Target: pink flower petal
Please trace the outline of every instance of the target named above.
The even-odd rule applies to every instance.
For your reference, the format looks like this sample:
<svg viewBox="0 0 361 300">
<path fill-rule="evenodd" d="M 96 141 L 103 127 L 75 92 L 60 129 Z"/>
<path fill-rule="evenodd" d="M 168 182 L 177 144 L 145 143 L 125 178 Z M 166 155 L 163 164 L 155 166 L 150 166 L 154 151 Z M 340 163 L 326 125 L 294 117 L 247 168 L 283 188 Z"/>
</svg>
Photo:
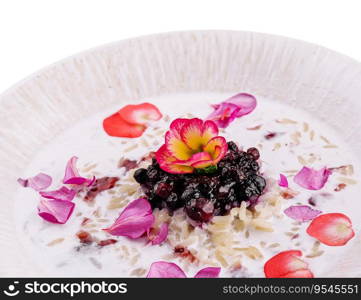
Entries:
<svg viewBox="0 0 361 300">
<path fill-rule="evenodd" d="M 246 115 L 250 113 L 255 109 L 257 105 L 257 101 L 255 97 L 253 95 L 246 93 L 240 93 L 233 96 L 226 100 L 224 101 L 227 103 L 233 104 L 238 106 L 239 110 L 236 117 L 240 117 Z"/>
<path fill-rule="evenodd" d="M 303 167 L 295 176 L 293 181 L 302 187 L 309 190 L 319 190 L 323 188 L 328 179 L 328 178 L 332 172 L 331 170 L 325 167 L 319 170 L 311 169 L 313 168 Z"/>
<path fill-rule="evenodd" d="M 289 187 L 288 180 L 286 176 L 282 174 L 280 174 L 280 178 L 278 182 L 279 186 L 288 188 Z"/>
<path fill-rule="evenodd" d="M 239 118 L 252 112 L 255 108 L 257 104 L 256 98 L 249 94 L 244 93 L 240 93 L 231 97 L 219 104 L 213 105 L 211 106 L 215 109 L 214 112 L 209 115 L 207 119 L 212 120 L 221 128 L 225 128 L 229 126 L 229 125 L 235 118 Z"/>
<path fill-rule="evenodd" d="M 48 175 L 43 173 L 39 173 L 39 174 L 33 177 L 26 179 L 19 178 L 17 181 L 18 181 L 18 183 L 24 187 L 29 187 L 37 191 L 43 190 L 47 188 L 51 185 L 52 181 L 52 178 Z"/>
<path fill-rule="evenodd" d="M 113 225 L 103 230 L 113 235 L 118 236 L 126 236 L 130 238 L 135 239 L 140 237 L 149 230 L 154 222 L 154 218 L 151 207 L 149 203 L 146 199 L 140 198 L 130 203 L 122 212 Z"/>
<path fill-rule="evenodd" d="M 309 221 L 313 219 L 323 212 L 313 209 L 310 207 L 305 205 L 301 205 L 299 206 L 291 206 L 287 208 L 284 212 L 287 216 L 298 221 L 303 222 Z"/>
<path fill-rule="evenodd" d="M 76 194 L 76 191 L 72 189 L 68 189 L 68 188 L 64 186 L 60 188 L 60 189 L 52 191 L 41 191 L 40 194 L 42 197 L 50 199 L 68 201 L 72 201 L 74 198 Z"/>
<path fill-rule="evenodd" d="M 197 274 L 193 277 L 196 278 L 216 278 L 218 277 L 221 270 L 221 268 L 217 267 L 206 267 L 208 268 L 204 268 L 197 272 Z"/>
<path fill-rule="evenodd" d="M 168 223 L 163 223 L 160 227 L 158 233 L 154 236 L 150 236 L 149 232 L 148 235 L 148 237 L 150 240 L 152 244 L 152 245 L 156 245 L 160 244 L 165 241 L 168 235 Z"/>
<path fill-rule="evenodd" d="M 39 204 L 38 207 L 38 212 L 39 216 L 43 218 L 45 220 L 52 223 L 62 224 L 66 223 L 69 218 L 71 215 L 74 209 L 75 205 L 73 202 L 69 201 L 58 200 L 46 199 L 41 199 Z"/>
<path fill-rule="evenodd" d="M 94 178 L 90 179 L 80 176 L 79 172 L 76 167 L 76 162 L 77 164 L 78 157 L 74 156 L 68 161 L 66 168 L 65 173 L 63 180 L 63 184 L 71 184 L 80 185 L 87 184 L 85 185 L 91 186 L 95 181 L 95 176 Z"/>
<path fill-rule="evenodd" d="M 174 263 L 164 262 L 165 261 L 160 261 L 158 262 L 153 262 L 151 266 L 147 275 L 147 278 L 186 278 L 186 275 L 180 267 Z"/>
<path fill-rule="evenodd" d="M 233 104 L 227 103 L 222 103 L 217 106 L 217 107 L 206 119 L 214 121 L 217 125 L 217 126 L 221 128 L 225 128 L 229 126 L 231 122 L 233 122 L 237 116 L 239 111 L 239 107 Z"/>
</svg>

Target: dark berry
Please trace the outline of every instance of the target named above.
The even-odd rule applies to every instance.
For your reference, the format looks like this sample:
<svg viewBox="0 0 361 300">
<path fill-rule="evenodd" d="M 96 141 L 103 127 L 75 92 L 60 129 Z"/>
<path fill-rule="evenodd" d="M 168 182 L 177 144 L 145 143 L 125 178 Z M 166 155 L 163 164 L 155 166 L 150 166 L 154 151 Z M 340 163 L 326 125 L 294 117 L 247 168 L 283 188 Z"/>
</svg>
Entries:
<svg viewBox="0 0 361 300">
<path fill-rule="evenodd" d="M 251 147 L 253 148 L 249 148 L 247 151 L 247 153 L 251 155 L 252 156 L 254 160 L 258 160 L 260 157 L 260 156 L 259 152 L 257 148 Z"/>
<path fill-rule="evenodd" d="M 199 198 L 197 199 L 193 199 L 187 202 L 186 205 L 185 209 L 187 214 L 189 218 L 197 222 L 207 222 L 212 218 L 214 211 L 214 206 L 212 202 L 208 199 L 204 198 Z"/>
<path fill-rule="evenodd" d="M 147 169 L 142 168 L 137 170 L 136 170 L 134 174 L 134 178 L 137 182 L 141 184 L 146 183 L 146 182 L 148 178 L 147 173 Z"/>
</svg>

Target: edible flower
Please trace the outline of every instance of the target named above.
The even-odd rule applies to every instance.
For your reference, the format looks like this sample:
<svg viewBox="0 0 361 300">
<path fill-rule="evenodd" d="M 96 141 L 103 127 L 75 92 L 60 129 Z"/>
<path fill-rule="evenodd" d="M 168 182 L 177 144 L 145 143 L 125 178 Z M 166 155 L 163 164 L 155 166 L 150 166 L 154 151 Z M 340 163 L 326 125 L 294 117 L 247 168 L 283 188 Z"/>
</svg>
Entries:
<svg viewBox="0 0 361 300">
<path fill-rule="evenodd" d="M 192 119 L 177 119 L 172 122 L 170 126 L 170 130 L 166 132 L 165 142 L 156 153 L 156 159 L 163 170 L 169 173 L 177 174 L 190 173 L 202 169 L 206 171 L 216 168 L 217 163 L 223 158 L 227 151 L 228 147 L 225 138 L 218 136 L 218 126 L 211 120 L 203 121 L 197 118 Z"/>
<path fill-rule="evenodd" d="M 295 176 L 293 181 L 302 187 L 309 190 L 319 190 L 323 188 L 332 172 L 331 170 L 325 167 L 319 170 L 311 169 L 313 168 L 303 167 Z"/>
<path fill-rule="evenodd" d="M 308 268 L 308 264 L 301 259 L 302 252 L 298 250 L 291 250 L 287 251 L 284 251 L 274 256 L 267 261 L 264 266 L 264 271 L 266 278 L 313 278 L 313 274 Z"/>
<path fill-rule="evenodd" d="M 128 237 L 132 239 L 137 239 L 150 230 L 151 227 L 154 222 L 155 218 L 152 214 L 152 209 L 150 204 L 147 200 L 143 198 L 138 199 L 133 201 L 124 209 L 116 220 L 113 225 L 103 230 L 107 232 L 112 235 L 119 236 L 124 236 Z"/>
<path fill-rule="evenodd" d="M 147 278 L 185 278 L 187 277 L 184 272 L 177 264 L 163 261 L 153 262 L 151 266 L 147 275 Z M 210 267 L 199 270 L 193 278 L 215 278 L 219 276 L 221 269 L 217 267 Z"/>
<path fill-rule="evenodd" d="M 322 213 L 321 211 L 313 209 L 310 207 L 306 205 L 298 205 L 296 206 L 291 206 L 284 210 L 284 213 L 289 217 L 295 220 L 302 222 L 310 221 Z"/>
<path fill-rule="evenodd" d="M 146 129 L 149 122 L 154 121 L 161 119 L 162 115 L 158 108 L 154 105 L 149 103 L 143 103 L 135 105 L 127 105 L 115 113 L 108 117 L 104 119 L 103 123 L 103 127 L 106 133 L 111 136 L 118 137 L 133 138 L 140 137 Z"/>
<path fill-rule="evenodd" d="M 63 224 L 67 222 L 67 221 L 70 217 L 74 209 L 75 205 L 73 202 L 69 201 L 60 200 L 54 199 L 41 199 L 39 204 L 38 207 L 38 212 L 39 216 L 43 218 L 45 220 L 52 223 Z"/>
<path fill-rule="evenodd" d="M 211 106 L 215 109 L 206 119 L 214 121 L 220 128 L 225 128 L 229 126 L 231 122 L 238 118 L 239 118 L 252 112 L 255 108 L 257 104 L 256 98 L 252 95 L 245 93 L 239 93 L 222 102 Z"/>
<path fill-rule="evenodd" d="M 90 179 L 80 176 L 78 169 L 77 170 L 76 165 L 78 158 L 79 157 L 73 156 L 68 162 L 66 166 L 65 174 L 63 179 L 63 183 L 66 184 L 70 184 L 81 185 L 85 184 L 89 186 L 93 185 L 96 179 L 94 177 Z"/>
<path fill-rule="evenodd" d="M 52 181 L 52 179 L 49 175 L 42 173 L 40 173 L 35 176 L 27 179 L 18 178 L 18 180 L 17 180 L 20 185 L 24 187 L 29 187 L 35 190 L 35 191 L 39 191 L 43 190 L 47 188 L 51 185 Z"/>
<path fill-rule="evenodd" d="M 164 242 L 166 239 L 168 235 L 168 227 L 169 227 L 168 223 L 164 222 L 160 227 L 157 231 L 152 228 L 147 232 L 147 236 L 152 245 L 158 245 Z"/>
<path fill-rule="evenodd" d="M 280 177 L 278 182 L 279 186 L 288 188 L 289 187 L 288 180 L 286 176 L 282 174 L 280 174 Z"/>
<path fill-rule="evenodd" d="M 355 236 L 352 226 L 351 220 L 345 215 L 341 213 L 330 213 L 321 215 L 314 219 L 306 230 L 309 235 L 315 238 L 325 245 L 332 246 L 343 246 L 351 239 Z"/>
<path fill-rule="evenodd" d="M 76 194 L 76 191 L 72 189 L 68 189 L 68 188 L 64 186 L 60 188 L 60 189 L 52 191 L 40 191 L 39 194 L 44 198 L 56 200 L 71 201 L 73 200 Z"/>
</svg>

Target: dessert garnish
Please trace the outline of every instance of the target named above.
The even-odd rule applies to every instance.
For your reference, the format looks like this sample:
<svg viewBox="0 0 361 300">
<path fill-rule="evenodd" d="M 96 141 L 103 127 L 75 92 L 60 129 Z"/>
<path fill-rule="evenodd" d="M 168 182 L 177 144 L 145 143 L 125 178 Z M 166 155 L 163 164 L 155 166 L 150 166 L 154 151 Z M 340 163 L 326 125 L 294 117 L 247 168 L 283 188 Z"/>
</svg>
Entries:
<svg viewBox="0 0 361 300">
<path fill-rule="evenodd" d="M 231 122 L 238 118 L 246 115 L 252 112 L 256 107 L 257 103 L 256 98 L 252 95 L 244 93 L 239 93 L 218 104 L 212 105 L 214 111 L 206 118 L 213 121 L 217 124 L 219 128 L 225 128 L 229 126 Z"/>
<path fill-rule="evenodd" d="M 167 262 L 163 261 L 155 262 L 151 265 L 148 273 L 147 278 L 185 278 L 187 277 L 183 270 L 179 266 L 174 263 Z M 221 269 L 217 267 L 209 267 L 200 270 L 195 274 L 194 278 L 215 278 L 219 276 Z"/>
<path fill-rule="evenodd" d="M 39 173 L 39 174 L 33 177 L 26 179 L 18 178 L 18 183 L 24 187 L 29 187 L 35 190 L 35 191 L 39 191 L 43 190 L 47 188 L 51 185 L 52 181 L 52 178 L 48 175 L 43 173 Z"/>
<path fill-rule="evenodd" d="M 279 186 L 288 188 L 289 184 L 288 185 L 288 180 L 286 176 L 282 174 L 280 174 L 280 177 L 278 182 Z"/>
<path fill-rule="evenodd" d="M 149 203 L 146 199 L 140 198 L 139 199 L 132 201 L 122 212 L 116 220 L 113 225 L 103 230 L 115 236 L 126 236 L 133 239 L 137 239 L 146 233 L 151 227 L 154 222 L 154 218 L 151 207 Z"/>
<path fill-rule="evenodd" d="M 79 172 L 76 166 L 77 161 L 79 157 L 73 156 L 68 162 L 66 167 L 65 174 L 63 179 L 63 183 L 66 184 L 80 185 L 80 186 L 84 184 L 88 186 L 91 186 L 95 181 L 96 180 L 94 176 L 91 179 L 80 176 Z"/>
<path fill-rule="evenodd" d="M 313 209 L 310 207 L 306 205 L 298 205 L 296 206 L 291 206 L 284 210 L 284 213 L 289 217 L 295 220 L 302 222 L 310 221 L 322 213 L 321 211 Z"/>
<path fill-rule="evenodd" d="M 295 176 L 293 181 L 302 187 L 309 190 L 319 190 L 323 188 L 329 177 L 332 173 L 333 172 L 329 169 L 325 167 L 319 170 L 311 169 L 313 168 L 303 167 Z"/>
<path fill-rule="evenodd" d="M 146 129 L 149 122 L 158 120 L 163 116 L 159 110 L 155 105 L 148 103 L 144 103 L 136 105 L 127 105 L 115 113 L 103 120 L 103 127 L 106 133 L 111 136 L 118 137 L 122 137 L 133 138 L 140 137 Z"/>
<path fill-rule="evenodd" d="M 265 188 L 266 182 L 259 172 L 258 160 L 260 155 L 256 148 L 251 148 L 246 151 L 241 151 L 234 142 L 226 142 L 224 138 L 218 136 L 218 127 L 211 121 L 204 121 L 197 119 L 176 119 L 170 126 L 171 130 L 167 132 L 164 145 L 158 151 L 155 158 L 147 169 L 143 168 L 137 170 L 134 175 L 135 180 L 139 183 L 153 208 L 166 208 L 171 212 L 183 207 L 190 220 L 200 223 L 207 222 L 215 215 L 225 215 L 234 207 L 238 207 L 243 200 L 254 204 Z"/>
<path fill-rule="evenodd" d="M 341 213 L 327 213 L 319 216 L 313 220 L 307 229 L 307 233 L 312 236 L 318 240 L 322 243 L 329 246 L 342 246 L 346 244 L 349 240 L 353 238 L 355 234 L 352 228 L 352 224 L 350 219 L 345 215 Z"/>
<path fill-rule="evenodd" d="M 274 256 L 265 263 L 264 267 L 264 271 L 266 278 L 312 278 L 313 274 L 308 268 L 308 264 L 299 258 L 302 257 L 302 252 L 298 250 L 290 250 L 288 251 L 284 251 Z"/>
</svg>

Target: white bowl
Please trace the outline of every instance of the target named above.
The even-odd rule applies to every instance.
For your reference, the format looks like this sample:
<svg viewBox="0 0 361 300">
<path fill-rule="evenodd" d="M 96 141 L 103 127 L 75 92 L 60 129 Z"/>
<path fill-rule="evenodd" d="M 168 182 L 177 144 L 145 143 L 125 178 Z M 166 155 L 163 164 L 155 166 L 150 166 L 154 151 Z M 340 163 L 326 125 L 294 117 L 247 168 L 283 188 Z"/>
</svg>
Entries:
<svg viewBox="0 0 361 300">
<path fill-rule="evenodd" d="M 224 92 L 245 91 L 286 103 L 306 110 L 338 131 L 357 154 L 361 152 L 361 100 L 361 64 L 352 59 L 319 46 L 287 38 L 257 33 L 224 31 L 196 31 L 161 34 L 121 41 L 79 54 L 57 63 L 27 78 L 0 96 L 0 185 L 1 189 L 0 232 L 0 276 L 42 276 L 19 242 L 22 237 L 15 230 L 13 204 L 15 191 L 19 188 L 15 180 L 40 148 L 73 123 L 116 103 L 169 93 L 204 91 Z M 336 258 L 334 272 L 324 276 L 361 276 L 361 261 L 352 259 L 361 252 L 361 241 L 359 235 L 347 258 Z"/>
</svg>

